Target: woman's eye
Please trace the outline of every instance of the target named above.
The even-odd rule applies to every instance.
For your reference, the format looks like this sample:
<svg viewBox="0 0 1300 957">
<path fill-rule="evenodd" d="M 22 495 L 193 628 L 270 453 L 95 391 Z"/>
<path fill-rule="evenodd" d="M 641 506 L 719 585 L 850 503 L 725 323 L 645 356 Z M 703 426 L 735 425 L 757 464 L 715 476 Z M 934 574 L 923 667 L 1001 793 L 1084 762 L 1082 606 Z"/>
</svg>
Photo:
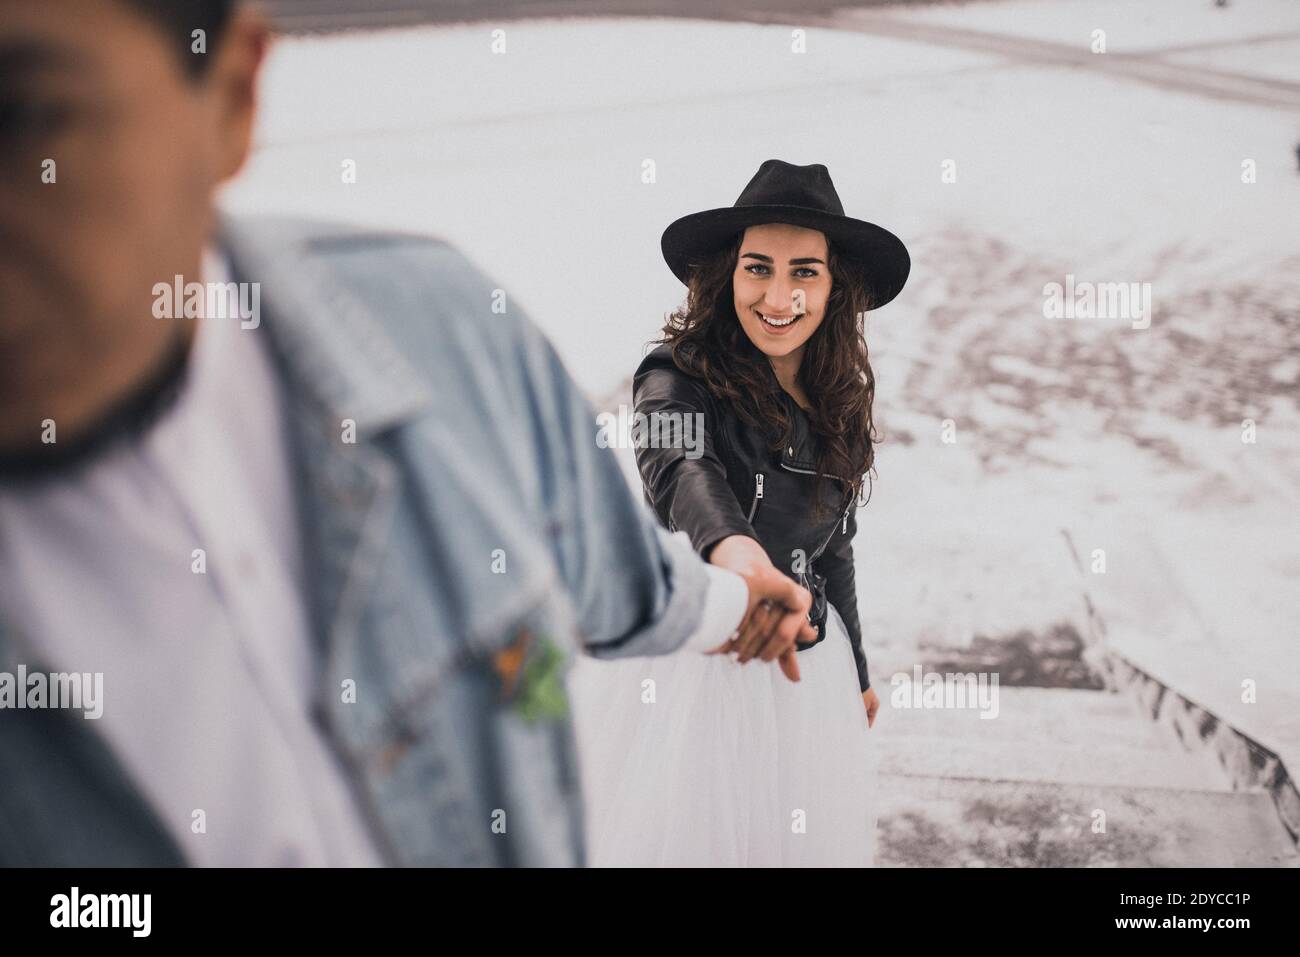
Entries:
<svg viewBox="0 0 1300 957">
<path fill-rule="evenodd" d="M 745 266 L 744 270 L 754 275 L 765 275 L 769 274 L 769 267 L 764 264 L 753 263 Z M 814 278 L 819 275 L 816 270 L 806 266 L 796 268 L 795 273 L 796 276 L 803 279 Z"/>
</svg>

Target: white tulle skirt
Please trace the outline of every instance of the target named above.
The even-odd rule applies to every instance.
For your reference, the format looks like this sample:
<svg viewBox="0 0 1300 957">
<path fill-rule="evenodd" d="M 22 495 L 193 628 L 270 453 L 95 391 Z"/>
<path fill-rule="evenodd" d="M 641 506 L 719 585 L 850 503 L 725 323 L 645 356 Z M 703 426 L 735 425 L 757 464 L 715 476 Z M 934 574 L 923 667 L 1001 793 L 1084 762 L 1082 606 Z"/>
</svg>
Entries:
<svg viewBox="0 0 1300 957">
<path fill-rule="evenodd" d="M 583 657 L 570 672 L 570 685 L 586 801 L 588 856 L 591 866 L 872 866 L 875 862 L 877 764 L 848 639 L 838 614 L 831 608 L 827 639 L 798 655 L 802 681 L 792 684 L 775 664 L 755 660 L 739 666 L 733 657 L 685 652 L 665 657 L 600 660 Z"/>
</svg>

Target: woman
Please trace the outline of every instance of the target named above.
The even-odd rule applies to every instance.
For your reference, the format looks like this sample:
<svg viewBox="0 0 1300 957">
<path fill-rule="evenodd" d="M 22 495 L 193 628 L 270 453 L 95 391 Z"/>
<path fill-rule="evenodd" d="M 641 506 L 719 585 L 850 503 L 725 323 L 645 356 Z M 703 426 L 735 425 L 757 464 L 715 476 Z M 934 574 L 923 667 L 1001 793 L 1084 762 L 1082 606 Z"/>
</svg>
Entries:
<svg viewBox="0 0 1300 957">
<path fill-rule="evenodd" d="M 763 631 L 747 620 L 725 645 L 728 653 L 580 663 L 572 687 L 588 804 L 590 859 L 594 865 L 866 866 L 874 863 L 875 762 L 866 737 L 879 705 L 861 645 L 852 557 L 856 506 L 873 459 L 873 379 L 862 331 L 862 313 L 894 299 L 907 278 L 911 263 L 903 243 L 885 229 L 845 216 L 825 166 L 766 161 L 732 207 L 699 212 L 670 224 L 661 241 L 667 264 L 688 287 L 687 304 L 669 317 L 661 344 L 644 359 L 633 380 L 637 413 L 694 417 L 705 437 L 688 448 L 638 447 L 637 460 L 647 499 L 668 529 L 685 533 L 705 560 L 734 570 L 769 562 L 811 591 L 817 640 L 799 646 L 797 682 L 786 681 L 774 663 L 758 657 Z"/>
</svg>

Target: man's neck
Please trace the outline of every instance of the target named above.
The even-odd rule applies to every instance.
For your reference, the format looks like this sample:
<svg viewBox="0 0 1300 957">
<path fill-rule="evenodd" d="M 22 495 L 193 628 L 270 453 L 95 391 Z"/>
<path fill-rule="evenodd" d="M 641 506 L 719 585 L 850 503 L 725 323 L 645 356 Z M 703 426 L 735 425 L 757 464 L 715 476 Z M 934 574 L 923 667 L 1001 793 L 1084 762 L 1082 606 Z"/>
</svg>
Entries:
<svg viewBox="0 0 1300 957">
<path fill-rule="evenodd" d="M 177 326 L 160 359 L 126 394 L 81 420 L 72 417 L 72 428 L 68 427 L 69 418 L 49 417 L 51 430 L 42 432 L 37 440 L 0 445 L 0 478 L 36 478 L 66 471 L 93 458 L 97 453 L 121 438 L 140 434 L 169 407 L 183 385 L 194 338 L 194 325 L 187 323 Z"/>
</svg>

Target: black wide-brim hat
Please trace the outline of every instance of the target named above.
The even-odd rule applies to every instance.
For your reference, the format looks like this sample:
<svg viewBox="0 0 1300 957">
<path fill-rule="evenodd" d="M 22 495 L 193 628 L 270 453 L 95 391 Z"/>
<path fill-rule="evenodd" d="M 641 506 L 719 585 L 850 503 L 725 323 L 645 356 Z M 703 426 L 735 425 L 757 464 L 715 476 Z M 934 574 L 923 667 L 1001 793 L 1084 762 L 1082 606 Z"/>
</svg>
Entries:
<svg viewBox="0 0 1300 957">
<path fill-rule="evenodd" d="M 847 216 L 824 164 L 798 166 L 771 158 L 761 165 L 733 206 L 693 213 L 673 221 L 662 234 L 661 247 L 666 263 L 681 282 L 688 283 L 692 267 L 702 262 L 750 226 L 771 223 L 789 224 L 822 231 L 849 265 L 859 271 L 871 294 L 871 309 L 883 306 L 899 294 L 910 273 L 910 257 L 904 243 L 891 232 L 875 224 Z"/>
</svg>

